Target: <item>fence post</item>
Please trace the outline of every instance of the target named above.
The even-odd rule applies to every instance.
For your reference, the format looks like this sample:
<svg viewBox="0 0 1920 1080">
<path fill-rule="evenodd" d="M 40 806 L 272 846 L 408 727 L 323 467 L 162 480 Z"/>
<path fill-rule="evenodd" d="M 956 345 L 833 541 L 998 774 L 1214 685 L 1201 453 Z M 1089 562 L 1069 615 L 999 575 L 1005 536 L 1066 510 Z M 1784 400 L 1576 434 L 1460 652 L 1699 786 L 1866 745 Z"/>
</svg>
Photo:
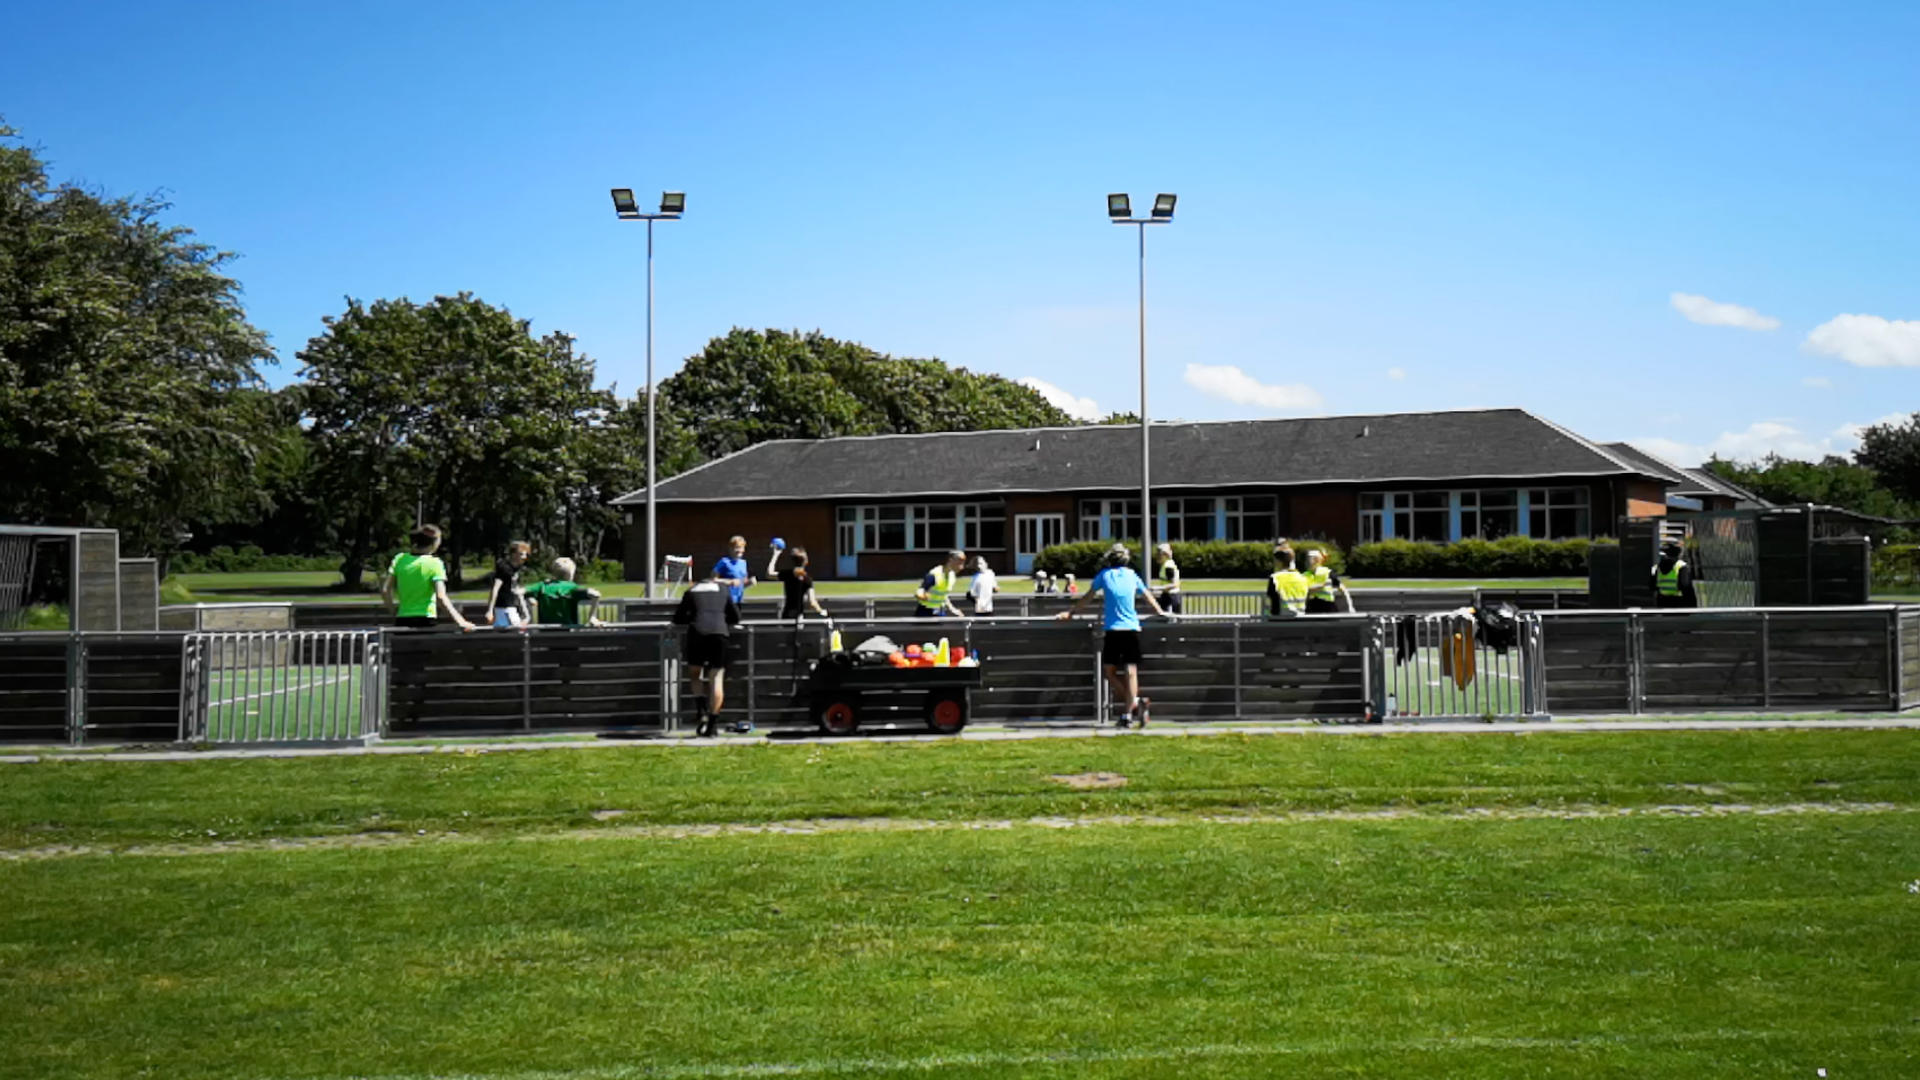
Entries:
<svg viewBox="0 0 1920 1080">
<path fill-rule="evenodd" d="M 83 746 L 86 726 L 86 645 L 81 633 L 69 633 L 67 645 L 67 733 L 69 745 Z"/>
<path fill-rule="evenodd" d="M 1893 658 L 1895 711 L 1904 711 L 1906 704 L 1904 672 L 1904 634 L 1900 608 L 1896 605 L 1891 610 L 1892 626 L 1893 630 L 1891 642 Z"/>
<path fill-rule="evenodd" d="M 181 686 L 179 712 L 179 741 L 186 743 L 198 741 L 200 734 L 199 712 L 200 700 L 198 681 L 202 643 L 196 634 L 184 634 L 181 639 L 182 660 L 181 669 Z"/>
<path fill-rule="evenodd" d="M 1642 714 L 1645 692 L 1644 682 L 1645 678 L 1642 627 L 1639 612 L 1630 612 L 1628 618 L 1628 644 L 1630 713 L 1635 716 Z"/>
<path fill-rule="evenodd" d="M 1091 667 L 1094 685 L 1094 705 L 1095 711 L 1094 722 L 1097 727 L 1103 723 L 1110 709 L 1108 698 L 1109 688 L 1103 676 L 1100 652 L 1104 642 L 1104 630 L 1099 630 L 1094 634 L 1095 648 Z"/>
<path fill-rule="evenodd" d="M 1903 674 L 1903 666 L 1901 656 L 1899 626 L 1899 611 L 1896 605 L 1888 608 L 1889 625 L 1888 642 L 1889 656 L 1888 671 L 1890 680 L 1889 687 L 1889 701 L 1892 711 L 1900 712 Z"/>
<path fill-rule="evenodd" d="M 1763 709 L 1771 709 L 1770 613 L 1762 609 L 1761 614 L 1760 652 L 1760 676 L 1762 685 Z"/>
<path fill-rule="evenodd" d="M 521 642 L 522 679 L 520 684 L 522 712 L 522 728 L 526 731 L 532 731 L 531 716 L 531 632 L 523 632 L 518 635 Z"/>
<path fill-rule="evenodd" d="M 747 720 L 749 724 L 754 724 L 756 716 L 756 651 L 755 644 L 759 635 L 750 628 L 747 634 L 747 662 L 745 668 L 745 677 L 747 701 Z M 873 601 L 868 601 L 869 607 Z"/>
<path fill-rule="evenodd" d="M 1235 723 L 1244 720 L 1242 713 L 1243 708 L 1241 631 L 1242 623 L 1237 621 L 1232 624 L 1232 662 L 1233 712 Z"/>
<path fill-rule="evenodd" d="M 389 732 L 387 710 L 389 670 L 385 645 L 385 631 L 375 630 L 364 635 L 362 643 L 362 693 L 360 730 L 363 736 L 372 735 L 384 738 Z"/>
</svg>

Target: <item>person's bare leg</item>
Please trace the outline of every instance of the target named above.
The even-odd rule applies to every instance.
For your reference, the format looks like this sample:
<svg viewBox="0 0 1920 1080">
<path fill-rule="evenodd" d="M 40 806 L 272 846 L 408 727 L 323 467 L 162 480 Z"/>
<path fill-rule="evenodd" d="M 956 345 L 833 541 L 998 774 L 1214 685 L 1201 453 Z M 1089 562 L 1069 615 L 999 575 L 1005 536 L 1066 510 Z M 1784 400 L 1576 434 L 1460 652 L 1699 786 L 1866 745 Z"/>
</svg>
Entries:
<svg viewBox="0 0 1920 1080">
<path fill-rule="evenodd" d="M 696 737 L 705 737 L 707 724 L 706 710 L 700 707 L 706 703 L 706 684 L 705 669 L 697 665 L 688 665 L 689 688 L 696 704 L 697 720 Z"/>
<path fill-rule="evenodd" d="M 1146 712 L 1143 707 L 1145 703 L 1140 694 L 1137 665 L 1128 664 L 1126 668 L 1126 672 L 1124 681 L 1127 689 L 1128 715 L 1137 725 L 1144 726 L 1146 722 Z"/>
<path fill-rule="evenodd" d="M 1116 715 L 1124 716 L 1130 709 L 1131 698 L 1128 694 L 1127 682 L 1115 665 L 1103 665 L 1103 672 L 1108 683 L 1112 702 L 1118 711 Z"/>
<path fill-rule="evenodd" d="M 714 669 L 710 675 L 710 711 L 716 723 L 724 701 L 724 691 L 723 687 L 724 669 Z"/>
</svg>

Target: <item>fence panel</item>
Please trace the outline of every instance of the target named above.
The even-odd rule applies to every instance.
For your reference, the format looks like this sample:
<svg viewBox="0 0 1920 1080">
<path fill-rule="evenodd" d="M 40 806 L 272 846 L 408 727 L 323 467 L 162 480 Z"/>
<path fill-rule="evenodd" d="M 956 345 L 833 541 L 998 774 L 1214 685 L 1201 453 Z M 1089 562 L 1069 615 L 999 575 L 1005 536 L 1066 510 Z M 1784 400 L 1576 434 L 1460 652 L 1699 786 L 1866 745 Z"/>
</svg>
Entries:
<svg viewBox="0 0 1920 1080">
<path fill-rule="evenodd" d="M 1789 610 L 1770 612 L 1770 636 L 1767 656 L 1769 697 L 1774 707 L 1817 708 L 1888 708 L 1897 700 L 1897 690 L 1891 683 L 1892 664 L 1890 623 L 1887 610 Z"/>
<path fill-rule="evenodd" d="M 179 712 L 182 739 L 219 745 L 334 743 L 360 741 L 378 734 L 381 714 L 380 683 L 381 646 L 378 631 L 281 631 L 200 633 L 185 635 L 185 678 Z"/>
<path fill-rule="evenodd" d="M 1901 668 L 1901 686 L 1899 707 L 1905 709 L 1920 705 L 1920 608 L 1900 608 L 1898 614 L 1896 632 Z"/>
<path fill-rule="evenodd" d="M 1260 620 L 1238 623 L 1238 656 L 1231 674 L 1237 694 L 1237 709 L 1226 715 L 1247 719 L 1361 719 L 1369 708 L 1368 654 L 1372 620 L 1364 616 L 1334 615 L 1271 621 Z M 1206 718 L 1221 719 L 1218 711 Z"/>
<path fill-rule="evenodd" d="M 1760 709 L 1768 703 L 1768 613 L 1693 610 L 1639 613 L 1640 710 L 1665 711 L 1704 709 Z"/>
<path fill-rule="evenodd" d="M 78 639 L 66 634 L 0 635 L 0 740 L 13 742 L 64 743 L 70 740 L 69 717 L 71 701 L 69 678 L 70 650 L 78 650 Z"/>
<path fill-rule="evenodd" d="M 386 733 L 395 737 L 500 734 L 563 730 L 579 731 L 661 727 L 667 722 L 663 681 L 672 666 L 662 661 L 666 631 L 657 625 L 595 629 L 536 628 L 530 631 L 481 631 L 466 635 L 436 631 L 387 631 Z"/>
<path fill-rule="evenodd" d="M 1583 613 L 1566 612 L 1542 614 L 1542 664 L 1547 709 L 1557 713 L 1626 713 L 1636 711 L 1633 628 L 1628 614 L 1621 612 Z"/>
<path fill-rule="evenodd" d="M 82 741 L 89 743 L 138 742 L 175 742 L 180 735 L 180 706 L 183 675 L 181 634 L 90 634 L 85 636 Z"/>
</svg>

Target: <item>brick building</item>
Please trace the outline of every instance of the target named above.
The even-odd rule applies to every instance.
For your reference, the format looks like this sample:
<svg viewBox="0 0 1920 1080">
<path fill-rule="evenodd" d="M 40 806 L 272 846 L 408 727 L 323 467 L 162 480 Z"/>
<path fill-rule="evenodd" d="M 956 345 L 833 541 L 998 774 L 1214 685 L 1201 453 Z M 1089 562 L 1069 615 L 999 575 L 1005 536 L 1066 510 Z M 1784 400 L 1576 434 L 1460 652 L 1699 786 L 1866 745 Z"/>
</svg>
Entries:
<svg viewBox="0 0 1920 1080">
<path fill-rule="evenodd" d="M 1440 542 L 1475 536 L 1581 537 L 1607 533 L 1617 517 L 1665 514 L 1671 471 L 1599 445 L 1517 408 L 1321 418 L 1154 424 L 1151 441 L 1155 537 L 1174 540 L 1269 540 L 1278 536 L 1328 538 L 1342 545 L 1395 537 Z M 819 579 L 896 579 L 918 577 L 951 546 L 986 555 L 1002 571 L 1025 572 L 1040 549 L 1063 540 L 1139 536 L 1139 427 L 1117 425 L 768 442 L 751 447 L 660 482 L 655 504 L 661 553 L 693 556 L 697 572 L 710 567 L 732 533 L 748 537 L 750 558 L 763 561 L 771 536 L 808 548 Z M 643 489 L 614 500 L 630 512 L 625 541 L 627 576 L 643 579 L 646 563 Z"/>
</svg>

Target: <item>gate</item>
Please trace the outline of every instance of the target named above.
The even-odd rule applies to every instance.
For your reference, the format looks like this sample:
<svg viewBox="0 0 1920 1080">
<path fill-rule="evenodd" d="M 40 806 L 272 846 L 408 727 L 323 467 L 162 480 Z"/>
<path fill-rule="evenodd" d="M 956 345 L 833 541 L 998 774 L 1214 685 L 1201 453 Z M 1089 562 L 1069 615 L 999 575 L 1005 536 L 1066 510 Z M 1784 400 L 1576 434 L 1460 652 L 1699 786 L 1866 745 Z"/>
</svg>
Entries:
<svg viewBox="0 0 1920 1080">
<path fill-rule="evenodd" d="M 1511 635 L 1491 638 L 1473 616 L 1448 613 L 1375 617 L 1375 702 L 1381 719 L 1492 720 L 1546 719 L 1541 621 L 1537 613 L 1523 612 L 1517 615 Z"/>
<path fill-rule="evenodd" d="M 320 744 L 364 741 L 380 735 L 384 704 L 383 651 L 379 631 L 286 631 L 186 634 L 181 659 L 180 737 L 183 741 L 210 744 Z"/>
</svg>

